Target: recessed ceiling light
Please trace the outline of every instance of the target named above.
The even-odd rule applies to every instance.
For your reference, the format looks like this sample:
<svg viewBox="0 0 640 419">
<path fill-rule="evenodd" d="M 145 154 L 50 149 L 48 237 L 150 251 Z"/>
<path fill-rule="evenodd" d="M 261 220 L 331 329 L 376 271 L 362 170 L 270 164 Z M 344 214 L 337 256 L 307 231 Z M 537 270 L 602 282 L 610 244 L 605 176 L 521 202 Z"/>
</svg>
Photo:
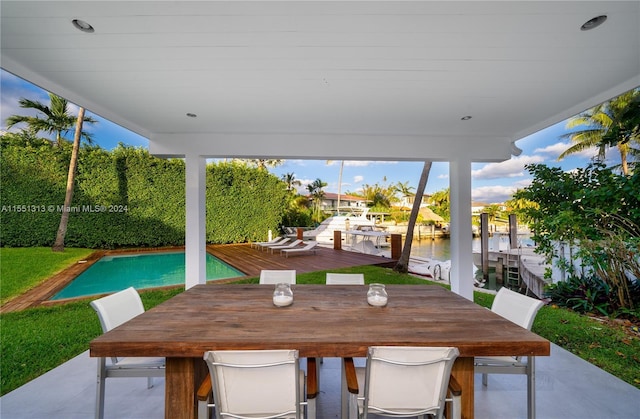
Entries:
<svg viewBox="0 0 640 419">
<path fill-rule="evenodd" d="M 464 116 L 460 119 L 463 121 L 466 121 L 472 119 L 472 116 L 468 115 Z"/>
<path fill-rule="evenodd" d="M 583 24 L 580 29 L 583 31 L 585 31 L 593 29 L 599 26 L 607 20 L 607 15 L 601 15 L 591 19 Z"/>
<path fill-rule="evenodd" d="M 81 31 L 88 33 L 92 33 L 96 30 L 90 24 L 82 20 L 78 19 L 74 19 L 73 21 L 72 19 L 72 24 L 78 29 Z"/>
<path fill-rule="evenodd" d="M 186 117 L 187 116 L 191 118 L 196 118 L 197 116 L 196 114 L 192 113 L 186 113 Z"/>
</svg>

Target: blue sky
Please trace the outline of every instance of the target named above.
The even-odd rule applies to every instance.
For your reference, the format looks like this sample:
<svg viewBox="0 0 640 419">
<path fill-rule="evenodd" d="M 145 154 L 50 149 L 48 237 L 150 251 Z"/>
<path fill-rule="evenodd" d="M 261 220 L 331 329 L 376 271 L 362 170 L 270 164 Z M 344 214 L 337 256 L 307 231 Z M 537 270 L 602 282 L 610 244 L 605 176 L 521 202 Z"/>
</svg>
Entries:
<svg viewBox="0 0 640 419">
<path fill-rule="evenodd" d="M 557 157 L 569 147 L 568 140 L 559 138 L 565 131 L 565 121 L 517 141 L 516 145 L 523 150 L 521 155 L 501 163 L 473 164 L 472 173 L 472 196 L 474 201 L 493 203 L 503 202 L 510 197 L 515 190 L 529 184 L 531 177 L 523 167 L 528 163 L 538 163 L 561 167 L 566 171 L 586 166 L 596 150 L 592 150 L 557 161 Z M 345 161 L 342 179 L 342 192 L 357 192 L 364 184 L 385 186 L 402 182 L 416 188 L 423 166 L 423 162 L 393 162 Z M 49 100 L 47 92 L 3 70 L 0 75 L 1 108 L 2 130 L 6 130 L 5 119 L 14 114 L 26 115 L 26 110 L 19 107 L 18 102 L 20 98 L 26 98 L 48 104 Z M 278 176 L 287 173 L 294 173 L 296 178 L 306 184 L 318 178 L 327 183 L 326 192 L 337 192 L 340 166 L 339 160 L 328 163 L 324 160 L 286 160 L 284 164 L 270 170 Z M 108 150 L 115 147 L 121 142 L 128 145 L 148 148 L 148 140 L 97 115 L 89 114 L 99 122 L 86 130 L 92 132 L 95 143 Z M 448 187 L 448 163 L 436 163 L 432 167 L 425 193 L 432 193 Z M 611 160 L 616 158 L 615 153 L 609 153 Z M 77 108 L 74 104 L 72 111 L 77 113 Z"/>
</svg>

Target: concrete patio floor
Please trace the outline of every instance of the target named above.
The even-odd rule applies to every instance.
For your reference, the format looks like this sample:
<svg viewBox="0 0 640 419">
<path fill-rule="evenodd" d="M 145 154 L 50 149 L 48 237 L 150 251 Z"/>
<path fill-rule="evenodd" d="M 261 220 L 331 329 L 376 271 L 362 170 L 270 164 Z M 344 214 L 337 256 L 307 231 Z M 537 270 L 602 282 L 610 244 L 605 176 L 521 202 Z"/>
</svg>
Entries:
<svg viewBox="0 0 640 419">
<path fill-rule="evenodd" d="M 542 419 L 584 419 L 588 418 L 629 419 L 640 417 L 640 390 L 624 382 L 553 344 L 550 357 L 537 357 L 537 418 Z M 96 360 L 89 357 L 87 351 L 57 368 L 0 398 L 0 418 L 5 419 L 83 419 L 94 417 Z M 148 391 L 145 378 L 119 378 L 107 380 L 105 418 L 130 419 L 148 419 L 163 418 L 164 406 L 164 378 L 155 379 L 155 386 Z M 526 418 L 526 377 L 518 375 L 490 375 L 488 387 L 482 387 L 480 375 L 476 375 L 475 405 L 477 419 L 499 418 L 512 419 Z M 321 367 L 320 390 L 317 407 L 318 419 L 340 418 L 340 360 L 336 358 L 325 358 Z"/>
</svg>

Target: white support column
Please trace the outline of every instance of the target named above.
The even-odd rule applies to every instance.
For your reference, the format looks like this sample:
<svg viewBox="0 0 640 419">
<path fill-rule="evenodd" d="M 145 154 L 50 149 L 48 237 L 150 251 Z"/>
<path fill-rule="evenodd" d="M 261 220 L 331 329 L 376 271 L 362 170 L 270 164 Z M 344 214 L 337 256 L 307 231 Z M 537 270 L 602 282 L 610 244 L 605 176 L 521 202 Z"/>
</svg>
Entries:
<svg viewBox="0 0 640 419">
<path fill-rule="evenodd" d="M 449 166 L 450 174 L 450 200 L 451 222 L 450 228 L 451 264 L 451 287 L 452 291 L 472 301 L 474 284 L 473 277 L 472 233 L 471 202 L 471 160 L 460 159 L 455 161 L 451 161 Z"/>
<path fill-rule="evenodd" d="M 197 155 L 185 155 L 186 177 L 186 195 L 185 199 L 186 209 L 185 249 L 186 257 L 186 267 L 185 290 L 197 285 L 206 283 L 206 207 L 205 203 L 206 181 L 206 159 Z"/>
</svg>

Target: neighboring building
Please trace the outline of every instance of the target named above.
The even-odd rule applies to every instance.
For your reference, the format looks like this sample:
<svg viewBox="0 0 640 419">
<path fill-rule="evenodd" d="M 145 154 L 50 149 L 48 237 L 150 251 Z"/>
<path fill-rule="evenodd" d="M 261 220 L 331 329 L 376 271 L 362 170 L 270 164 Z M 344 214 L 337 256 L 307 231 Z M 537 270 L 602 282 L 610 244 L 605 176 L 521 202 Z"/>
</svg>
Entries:
<svg viewBox="0 0 640 419">
<path fill-rule="evenodd" d="M 402 196 L 400 199 L 399 203 L 395 205 L 395 206 L 412 208 L 415 200 L 415 195 L 411 195 L 409 196 Z M 424 194 L 420 205 L 421 207 L 425 207 L 429 201 L 429 200 L 431 196 L 430 194 Z"/>
<path fill-rule="evenodd" d="M 365 198 L 351 195 L 340 194 L 340 205 L 341 209 L 350 208 L 366 208 L 367 201 Z M 322 200 L 321 209 L 326 212 L 336 212 L 338 205 L 338 193 L 330 193 L 326 192 Z M 313 199 L 310 196 L 309 199 Z"/>
</svg>

